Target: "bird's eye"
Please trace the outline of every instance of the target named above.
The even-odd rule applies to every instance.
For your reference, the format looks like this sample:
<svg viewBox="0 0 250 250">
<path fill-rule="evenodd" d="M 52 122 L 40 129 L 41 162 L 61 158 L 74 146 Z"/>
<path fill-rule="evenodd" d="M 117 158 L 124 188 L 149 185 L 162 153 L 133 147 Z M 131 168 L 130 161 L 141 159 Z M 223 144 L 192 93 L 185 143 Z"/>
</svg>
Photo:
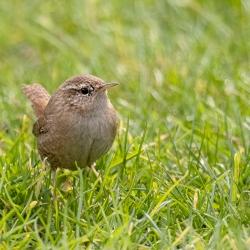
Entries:
<svg viewBox="0 0 250 250">
<path fill-rule="evenodd" d="M 86 87 L 85 87 L 81 88 L 81 90 L 82 94 L 86 95 L 89 94 L 89 89 Z"/>
</svg>

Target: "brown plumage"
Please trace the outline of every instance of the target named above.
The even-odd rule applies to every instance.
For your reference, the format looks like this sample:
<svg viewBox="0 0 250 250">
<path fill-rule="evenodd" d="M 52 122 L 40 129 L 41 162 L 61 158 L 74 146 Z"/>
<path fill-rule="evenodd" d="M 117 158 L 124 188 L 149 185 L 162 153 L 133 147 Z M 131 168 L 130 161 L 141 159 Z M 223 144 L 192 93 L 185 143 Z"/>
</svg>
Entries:
<svg viewBox="0 0 250 250">
<path fill-rule="evenodd" d="M 38 151 L 43 159 L 47 158 L 53 171 L 58 167 L 73 170 L 77 167 L 93 166 L 95 161 L 108 152 L 114 140 L 117 129 L 117 118 L 115 110 L 108 98 L 106 89 L 118 84 L 114 83 L 105 84 L 103 80 L 94 76 L 81 74 L 70 78 L 61 85 L 51 97 L 43 87 L 39 84 L 27 85 L 23 85 L 22 89 L 32 102 L 34 111 L 38 118 L 33 127 L 33 133 L 37 138 Z"/>
<path fill-rule="evenodd" d="M 50 96 L 44 87 L 39 84 L 35 83 L 32 85 L 28 85 L 24 84 L 22 87 L 23 92 L 25 93 L 32 102 L 33 109 L 36 116 L 39 117 L 43 112 L 49 101 L 50 97 Z"/>
</svg>

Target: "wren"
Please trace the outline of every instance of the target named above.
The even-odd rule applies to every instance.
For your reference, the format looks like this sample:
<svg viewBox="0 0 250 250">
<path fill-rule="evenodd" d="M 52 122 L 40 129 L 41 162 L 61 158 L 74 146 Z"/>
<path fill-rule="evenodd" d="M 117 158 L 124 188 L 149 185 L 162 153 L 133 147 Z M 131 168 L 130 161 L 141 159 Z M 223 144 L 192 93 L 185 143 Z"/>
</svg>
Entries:
<svg viewBox="0 0 250 250">
<path fill-rule="evenodd" d="M 22 90 L 28 97 L 31 100 L 34 112 L 38 119 L 33 126 L 33 133 L 37 138 L 37 143 L 38 151 L 43 161 L 45 158 L 49 162 L 53 172 L 58 168 L 74 170 L 78 167 L 83 168 L 87 166 L 91 167 L 95 174 L 95 161 L 108 152 L 111 147 L 116 135 L 117 129 L 117 116 L 115 110 L 108 97 L 107 93 L 107 89 L 118 84 L 117 82 L 106 83 L 101 79 L 93 75 L 81 74 L 72 77 L 65 81 L 55 92 L 51 97 L 43 86 L 36 83 L 32 85 L 23 85 Z"/>
</svg>

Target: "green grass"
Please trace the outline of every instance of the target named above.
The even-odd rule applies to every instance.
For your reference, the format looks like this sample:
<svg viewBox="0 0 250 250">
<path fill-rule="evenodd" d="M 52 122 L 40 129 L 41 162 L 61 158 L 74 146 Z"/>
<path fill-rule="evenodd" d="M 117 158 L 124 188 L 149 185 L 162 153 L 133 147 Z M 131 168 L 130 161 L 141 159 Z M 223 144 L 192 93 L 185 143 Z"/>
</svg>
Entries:
<svg viewBox="0 0 250 250">
<path fill-rule="evenodd" d="M 246 1 L 165 0 L 87 1 L 29 1 L 12 0 L 0 2 L 0 127 L 0 249 L 199 249 L 250 249 L 250 156 L 250 56 L 250 4 Z M 51 93 L 69 77 L 81 73 L 93 74 L 107 81 L 117 81 L 121 84 L 108 92 L 119 116 L 119 130 L 114 144 L 109 153 L 96 163 L 103 180 L 101 185 L 92 173 L 83 175 L 81 170 L 73 172 L 60 170 L 57 174 L 57 201 L 54 207 L 51 200 L 52 184 L 49 167 L 41 162 L 37 151 L 35 139 L 31 132 L 35 119 L 30 103 L 21 90 L 21 84 L 39 82 Z M 65 189 L 66 177 L 70 179 L 71 185 Z"/>
</svg>

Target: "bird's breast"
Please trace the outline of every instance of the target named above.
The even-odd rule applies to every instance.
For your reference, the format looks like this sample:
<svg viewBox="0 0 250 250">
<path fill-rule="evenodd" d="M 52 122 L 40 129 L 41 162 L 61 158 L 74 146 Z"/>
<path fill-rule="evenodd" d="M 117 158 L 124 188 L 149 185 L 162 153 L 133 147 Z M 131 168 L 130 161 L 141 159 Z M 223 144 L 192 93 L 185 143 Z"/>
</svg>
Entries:
<svg viewBox="0 0 250 250">
<path fill-rule="evenodd" d="M 43 157 L 48 157 L 48 161 L 53 158 L 54 165 L 61 165 L 59 167 L 71 169 L 75 169 L 76 162 L 79 167 L 84 167 L 91 164 L 107 152 L 111 147 L 116 134 L 117 124 L 117 118 L 114 110 L 112 106 L 90 112 L 75 112 L 72 110 L 63 110 L 63 112 L 58 112 L 47 117 L 47 128 L 49 128 L 48 132 L 38 137 L 38 147 L 39 151 Z"/>
</svg>

